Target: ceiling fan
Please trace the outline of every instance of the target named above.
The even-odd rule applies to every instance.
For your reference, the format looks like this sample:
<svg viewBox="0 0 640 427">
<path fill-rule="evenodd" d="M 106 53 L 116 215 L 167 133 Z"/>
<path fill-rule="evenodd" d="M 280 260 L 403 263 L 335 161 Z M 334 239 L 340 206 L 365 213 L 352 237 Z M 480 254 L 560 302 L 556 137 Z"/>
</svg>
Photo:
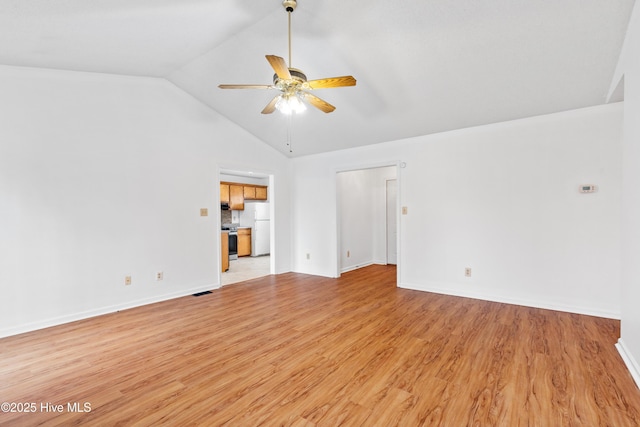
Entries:
<svg viewBox="0 0 640 427">
<path fill-rule="evenodd" d="M 277 109 L 285 114 L 298 113 L 306 109 L 304 101 L 326 113 L 334 111 L 335 107 L 327 102 L 309 92 L 309 90 L 351 86 L 356 86 L 356 79 L 351 76 L 332 77 L 308 81 L 306 76 L 301 70 L 291 67 L 291 14 L 297 6 L 297 0 L 283 0 L 283 5 L 288 14 L 289 66 L 282 57 L 266 54 L 266 58 L 275 72 L 272 85 L 230 84 L 221 84 L 218 88 L 225 89 L 276 89 L 281 92 L 272 99 L 262 111 L 262 114 L 271 114 Z"/>
</svg>

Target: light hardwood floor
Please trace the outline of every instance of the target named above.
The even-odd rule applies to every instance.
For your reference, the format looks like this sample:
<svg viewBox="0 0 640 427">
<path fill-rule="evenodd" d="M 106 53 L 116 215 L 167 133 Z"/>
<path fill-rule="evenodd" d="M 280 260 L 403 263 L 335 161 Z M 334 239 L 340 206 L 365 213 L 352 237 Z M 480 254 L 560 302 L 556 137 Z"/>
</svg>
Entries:
<svg viewBox="0 0 640 427">
<path fill-rule="evenodd" d="M 640 426 L 640 393 L 614 347 L 619 334 L 619 321 L 400 289 L 395 287 L 395 267 L 372 266 L 344 274 L 339 280 L 291 273 L 251 280 L 198 297 L 189 296 L 0 340 L 0 401 L 37 404 L 36 413 L 0 413 L 0 425 L 106 425 L 353 426 Z M 90 403 L 90 412 L 68 412 L 67 402 Z M 64 405 L 63 413 L 43 412 L 42 404 Z"/>
</svg>

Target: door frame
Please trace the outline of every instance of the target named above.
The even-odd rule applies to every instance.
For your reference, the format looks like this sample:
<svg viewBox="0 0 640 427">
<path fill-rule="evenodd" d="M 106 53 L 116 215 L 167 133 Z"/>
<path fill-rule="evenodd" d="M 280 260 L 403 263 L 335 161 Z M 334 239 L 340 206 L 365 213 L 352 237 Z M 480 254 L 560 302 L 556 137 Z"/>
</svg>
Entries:
<svg viewBox="0 0 640 427">
<path fill-rule="evenodd" d="M 396 286 L 399 286 L 402 266 L 402 258 L 401 243 L 402 217 L 400 214 L 402 181 L 401 176 L 401 169 L 404 163 L 399 160 L 384 162 L 372 163 L 336 168 L 333 170 L 334 188 L 334 217 L 336 226 L 335 229 L 335 270 L 334 277 L 341 277 L 341 245 L 340 240 L 342 226 L 340 218 L 340 197 L 338 186 L 338 173 L 389 167 L 396 167 L 397 190 L 396 205 L 396 211 L 398 214 L 398 219 L 396 223 L 397 270 L 396 279 Z"/>
<path fill-rule="evenodd" d="M 275 274 L 276 270 L 277 246 L 275 243 L 275 212 L 276 201 L 274 197 L 276 193 L 274 173 L 270 171 L 248 170 L 244 167 L 227 167 L 218 165 L 216 176 L 216 184 L 214 190 L 216 206 L 216 230 L 219 234 L 222 225 L 220 203 L 220 191 L 221 175 L 232 175 L 247 178 L 268 178 L 268 195 L 270 222 L 270 274 Z M 216 241 L 217 267 L 218 287 L 222 287 L 222 274 L 221 245 L 219 235 Z"/>
<path fill-rule="evenodd" d="M 393 208 L 396 209 L 396 231 L 395 264 L 393 265 L 397 265 L 398 261 L 397 233 L 399 218 L 400 217 L 398 207 L 397 201 L 398 197 L 398 182 L 397 177 L 393 179 L 386 179 L 385 184 L 385 203 L 386 213 L 385 211 L 386 218 L 385 223 L 386 221 L 386 263 L 389 264 L 389 219 L 388 215 L 389 209 L 389 183 L 394 180 L 395 192 L 395 198 L 396 206 Z"/>
</svg>

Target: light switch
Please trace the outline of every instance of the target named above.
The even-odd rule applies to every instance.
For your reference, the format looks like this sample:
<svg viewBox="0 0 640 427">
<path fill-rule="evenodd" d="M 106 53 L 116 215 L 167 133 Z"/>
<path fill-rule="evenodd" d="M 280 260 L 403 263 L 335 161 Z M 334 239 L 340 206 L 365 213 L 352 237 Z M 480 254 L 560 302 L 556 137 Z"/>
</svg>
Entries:
<svg viewBox="0 0 640 427">
<path fill-rule="evenodd" d="M 206 208 L 201 208 L 200 211 L 200 216 L 208 216 L 208 209 Z"/>
<path fill-rule="evenodd" d="M 407 206 L 403 206 L 402 209 L 402 215 L 406 215 L 408 214 L 408 210 Z"/>
</svg>

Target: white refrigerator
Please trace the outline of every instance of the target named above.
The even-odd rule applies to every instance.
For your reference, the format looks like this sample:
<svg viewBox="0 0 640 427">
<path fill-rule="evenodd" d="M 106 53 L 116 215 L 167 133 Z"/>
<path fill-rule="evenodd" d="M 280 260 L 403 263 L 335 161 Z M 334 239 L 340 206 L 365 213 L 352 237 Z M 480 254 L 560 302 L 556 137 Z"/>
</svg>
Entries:
<svg viewBox="0 0 640 427">
<path fill-rule="evenodd" d="M 247 227 L 251 227 L 251 237 L 252 243 L 251 252 L 251 256 L 270 255 L 270 207 L 268 202 L 249 202 L 245 201 L 245 207 L 243 211 L 240 211 L 239 218 L 240 226 Z"/>
</svg>

